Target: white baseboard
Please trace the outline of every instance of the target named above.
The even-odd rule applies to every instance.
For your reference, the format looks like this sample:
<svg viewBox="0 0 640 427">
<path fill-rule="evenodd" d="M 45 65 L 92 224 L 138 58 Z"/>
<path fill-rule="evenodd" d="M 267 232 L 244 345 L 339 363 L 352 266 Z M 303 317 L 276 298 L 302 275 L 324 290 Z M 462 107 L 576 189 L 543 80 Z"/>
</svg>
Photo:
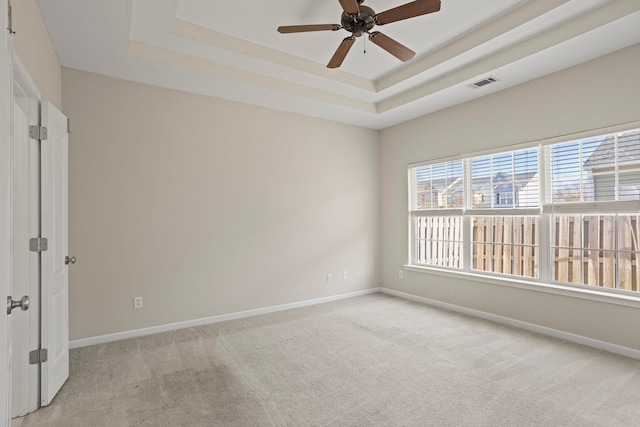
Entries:
<svg viewBox="0 0 640 427">
<path fill-rule="evenodd" d="M 422 297 L 386 288 L 380 288 L 380 292 L 405 299 L 414 301 L 483 319 L 488 320 L 552 337 L 606 351 L 627 357 L 640 360 L 640 350 L 618 345 L 595 339 L 558 330 L 526 322 L 467 308 Z"/>
<path fill-rule="evenodd" d="M 70 341 L 69 345 L 70 349 L 83 347 L 117 341 L 126 339 L 197 326 L 244 318 L 302 307 L 330 302 L 370 294 L 380 292 L 381 288 L 373 288 L 365 290 L 291 303 L 238 312 L 174 323 L 133 330 Z"/>
<path fill-rule="evenodd" d="M 379 292 L 472 316 L 564 340 L 640 360 L 640 350 L 635 349 L 534 324 L 484 312 L 434 300 L 386 288 L 373 288 L 365 290 L 291 303 L 238 312 L 139 329 L 75 340 L 70 341 L 69 345 L 71 349 L 106 343 L 185 328 L 244 318 L 340 300 Z"/>
</svg>

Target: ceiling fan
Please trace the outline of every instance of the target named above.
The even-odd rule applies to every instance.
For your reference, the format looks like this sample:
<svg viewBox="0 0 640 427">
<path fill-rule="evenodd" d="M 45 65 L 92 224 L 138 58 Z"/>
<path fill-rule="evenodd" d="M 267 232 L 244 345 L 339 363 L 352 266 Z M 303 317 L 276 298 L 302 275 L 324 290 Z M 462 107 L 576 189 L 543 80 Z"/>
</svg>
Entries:
<svg viewBox="0 0 640 427">
<path fill-rule="evenodd" d="M 343 10 L 341 17 L 341 24 L 327 24 L 284 26 L 280 26 L 277 31 L 283 34 L 316 31 L 334 31 L 345 29 L 353 34 L 344 39 L 327 65 L 328 68 L 339 68 L 357 38 L 366 33 L 372 42 L 404 62 L 414 58 L 415 52 L 382 33 L 375 31 L 371 32 L 374 26 L 378 26 L 439 11 L 441 6 L 441 0 L 417 0 L 377 14 L 372 8 L 362 5 L 365 0 L 339 0 Z"/>
</svg>

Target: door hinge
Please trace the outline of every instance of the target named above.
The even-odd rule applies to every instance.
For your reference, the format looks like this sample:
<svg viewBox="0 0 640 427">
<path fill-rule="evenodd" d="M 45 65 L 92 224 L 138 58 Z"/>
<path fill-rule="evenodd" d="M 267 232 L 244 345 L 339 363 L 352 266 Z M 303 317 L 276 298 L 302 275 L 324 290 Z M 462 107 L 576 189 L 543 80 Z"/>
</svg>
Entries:
<svg viewBox="0 0 640 427">
<path fill-rule="evenodd" d="M 7 29 L 9 32 L 9 34 L 15 34 L 15 32 L 12 25 L 13 24 L 12 19 L 12 7 L 11 2 L 9 2 L 7 8 L 8 6 L 8 13 L 7 22 L 8 26 Z"/>
<path fill-rule="evenodd" d="M 71 133 L 70 130 L 70 120 L 71 119 L 67 118 L 67 133 L 71 134 L 69 133 Z"/>
<path fill-rule="evenodd" d="M 29 136 L 31 139 L 42 140 L 40 141 L 47 140 L 48 132 L 47 128 L 43 126 L 33 125 L 29 127 Z"/>
<path fill-rule="evenodd" d="M 29 353 L 29 364 L 33 365 L 34 364 L 44 363 L 48 361 L 48 350 L 46 349 L 42 349 L 38 350 L 34 350 Z"/>
<path fill-rule="evenodd" d="M 37 237 L 39 238 L 34 238 L 30 239 L 29 243 L 29 247 L 31 252 L 43 252 L 47 250 L 48 248 L 48 240 L 47 238 L 43 238 Z"/>
</svg>

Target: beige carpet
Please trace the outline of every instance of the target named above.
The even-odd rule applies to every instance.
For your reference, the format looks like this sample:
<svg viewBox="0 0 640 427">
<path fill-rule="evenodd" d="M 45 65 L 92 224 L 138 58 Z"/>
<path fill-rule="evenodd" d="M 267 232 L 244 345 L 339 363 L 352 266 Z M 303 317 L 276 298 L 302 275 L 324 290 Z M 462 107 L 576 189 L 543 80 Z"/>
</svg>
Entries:
<svg viewBox="0 0 640 427">
<path fill-rule="evenodd" d="M 15 426 L 85 427 L 94 426 L 553 426 L 640 426 L 640 361 L 630 359 L 380 294 L 362 297 L 250 318 L 73 350 L 70 379 L 50 406 L 13 422 Z"/>
</svg>

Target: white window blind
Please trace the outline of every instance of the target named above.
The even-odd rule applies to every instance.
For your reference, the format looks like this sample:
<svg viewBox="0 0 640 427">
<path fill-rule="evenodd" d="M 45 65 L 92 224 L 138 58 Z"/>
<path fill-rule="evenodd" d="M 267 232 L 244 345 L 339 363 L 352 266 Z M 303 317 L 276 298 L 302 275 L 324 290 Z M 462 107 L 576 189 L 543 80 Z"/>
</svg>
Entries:
<svg viewBox="0 0 640 427">
<path fill-rule="evenodd" d="M 552 145 L 549 149 L 549 160 L 545 170 L 550 179 L 550 190 L 547 196 L 547 203 L 556 204 L 579 202 L 599 202 L 633 200 L 640 200 L 640 130 L 630 131 Z"/>
<path fill-rule="evenodd" d="M 463 162 L 460 160 L 416 167 L 412 169 L 412 204 L 411 206 L 412 210 L 447 209 L 463 207 L 464 176 L 463 175 Z"/>
<path fill-rule="evenodd" d="M 490 208 L 494 209 L 509 208 L 534 207 L 539 205 L 538 172 L 538 148 L 521 150 L 495 154 L 496 155 L 478 157 L 471 159 L 472 203 L 472 208 Z"/>
</svg>

